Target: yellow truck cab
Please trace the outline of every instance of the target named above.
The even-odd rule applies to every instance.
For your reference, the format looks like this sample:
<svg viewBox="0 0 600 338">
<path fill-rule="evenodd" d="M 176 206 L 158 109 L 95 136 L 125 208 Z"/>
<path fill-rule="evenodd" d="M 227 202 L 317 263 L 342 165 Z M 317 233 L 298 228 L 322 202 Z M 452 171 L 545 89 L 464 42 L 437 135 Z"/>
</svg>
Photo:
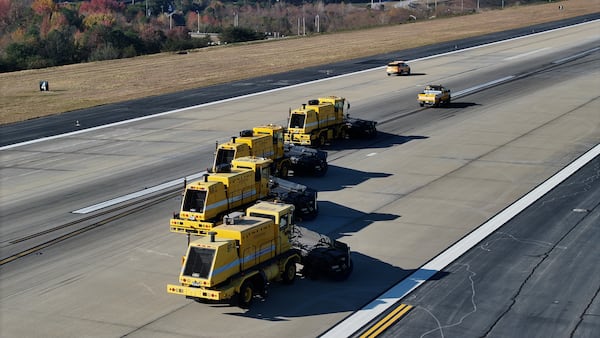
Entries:
<svg viewBox="0 0 600 338">
<path fill-rule="evenodd" d="M 220 222 L 224 214 L 230 211 L 269 196 L 271 192 L 269 186 L 271 177 L 270 173 L 271 159 L 247 156 L 232 160 L 232 168 L 227 172 L 212 173 L 205 175 L 204 179 L 191 183 L 186 186 L 180 210 L 170 221 L 170 232 L 199 235 L 204 235 Z"/>
<path fill-rule="evenodd" d="M 310 100 L 300 108 L 290 112 L 287 131 L 285 135 L 285 141 L 298 145 L 319 147 L 324 145 L 329 141 L 346 137 L 347 126 L 345 122 L 344 110 L 345 98 L 334 96 L 328 96 L 317 99 Z"/>
<path fill-rule="evenodd" d="M 167 293 L 182 295 L 198 300 L 221 301 L 236 301 L 241 308 L 249 307 L 255 295 L 266 295 L 266 287 L 270 281 L 279 281 L 290 285 L 296 277 L 296 264 L 300 263 L 301 257 L 299 250 L 293 248 L 290 237 L 292 233 L 294 205 L 262 201 L 247 209 L 246 215 L 234 214 L 226 216 L 222 225 L 214 227 L 210 233 L 191 242 L 183 260 L 178 285 L 172 284 L 167 285 Z"/>
<path fill-rule="evenodd" d="M 402 74 L 410 75 L 411 71 L 410 67 L 406 62 L 402 61 L 393 61 L 389 63 L 388 63 L 386 68 L 386 72 L 388 76 L 393 75 L 391 74 L 398 75 L 404 75 Z"/>
<path fill-rule="evenodd" d="M 284 126 L 270 124 L 270 125 L 259 126 L 255 127 L 251 130 L 244 130 L 240 132 L 239 137 L 232 137 L 231 141 L 217 145 L 213 167 L 213 172 L 218 172 L 231 166 L 231 162 L 235 159 L 247 156 L 262 157 L 273 160 L 275 164 L 273 169 L 278 169 L 283 166 L 289 168 L 289 160 L 283 163 L 279 163 L 285 160 L 284 147 Z M 282 177 L 288 176 L 286 172 Z"/>
</svg>

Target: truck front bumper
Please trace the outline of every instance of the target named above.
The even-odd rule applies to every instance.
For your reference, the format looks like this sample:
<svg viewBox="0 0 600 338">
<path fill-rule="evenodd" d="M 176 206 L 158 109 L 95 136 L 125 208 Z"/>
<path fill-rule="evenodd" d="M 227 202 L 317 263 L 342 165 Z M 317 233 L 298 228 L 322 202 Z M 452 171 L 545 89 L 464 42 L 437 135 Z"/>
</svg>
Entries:
<svg viewBox="0 0 600 338">
<path fill-rule="evenodd" d="M 181 295 L 188 297 L 202 299 L 218 301 L 230 299 L 235 294 L 235 289 L 232 287 L 220 289 L 208 289 L 196 287 L 183 286 L 179 285 L 169 284 L 167 286 L 167 293 Z"/>
<path fill-rule="evenodd" d="M 170 220 L 170 231 L 176 233 L 190 234 L 197 235 L 207 235 L 212 228 L 217 225 L 213 222 L 201 221 L 194 221 L 174 218 Z"/>
<path fill-rule="evenodd" d="M 310 146 L 312 144 L 311 135 L 309 134 L 287 134 L 286 137 L 285 141 L 292 143 L 296 145 Z"/>
</svg>

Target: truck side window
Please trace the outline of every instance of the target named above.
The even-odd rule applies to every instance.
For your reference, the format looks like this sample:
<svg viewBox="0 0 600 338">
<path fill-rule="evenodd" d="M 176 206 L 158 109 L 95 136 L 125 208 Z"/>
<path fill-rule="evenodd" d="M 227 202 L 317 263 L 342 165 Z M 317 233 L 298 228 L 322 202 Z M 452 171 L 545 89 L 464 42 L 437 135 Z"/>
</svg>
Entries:
<svg viewBox="0 0 600 338">
<path fill-rule="evenodd" d="M 288 226 L 288 222 L 287 215 L 284 217 L 280 218 L 280 230 L 283 229 L 284 229 Z"/>
</svg>

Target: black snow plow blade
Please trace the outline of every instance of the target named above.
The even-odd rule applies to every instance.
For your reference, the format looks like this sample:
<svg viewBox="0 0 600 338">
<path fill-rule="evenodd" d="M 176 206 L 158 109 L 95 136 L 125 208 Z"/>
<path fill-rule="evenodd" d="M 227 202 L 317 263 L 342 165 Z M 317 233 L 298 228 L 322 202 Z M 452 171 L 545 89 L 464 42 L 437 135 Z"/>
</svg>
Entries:
<svg viewBox="0 0 600 338">
<path fill-rule="evenodd" d="M 300 249 L 302 258 L 301 263 L 303 267 L 300 272 L 304 276 L 311 279 L 327 278 L 336 281 L 342 281 L 348 278 L 352 272 L 353 266 L 350 255 L 350 249 L 348 245 L 323 235 L 313 233 L 304 228 L 297 227 L 293 239 L 294 246 Z"/>
<path fill-rule="evenodd" d="M 377 137 L 377 127 L 376 129 L 377 122 L 373 121 L 356 118 L 352 118 L 347 116 L 345 120 L 346 125 L 347 129 L 347 133 L 349 138 L 367 138 L 369 139 Z"/>
</svg>

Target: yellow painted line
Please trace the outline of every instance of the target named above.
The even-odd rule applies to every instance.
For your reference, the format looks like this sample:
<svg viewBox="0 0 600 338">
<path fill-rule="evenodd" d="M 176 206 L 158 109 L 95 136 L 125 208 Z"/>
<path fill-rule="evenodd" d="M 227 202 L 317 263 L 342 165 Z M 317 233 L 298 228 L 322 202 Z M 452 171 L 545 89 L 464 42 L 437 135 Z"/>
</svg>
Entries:
<svg viewBox="0 0 600 338">
<path fill-rule="evenodd" d="M 387 315 L 381 320 L 360 336 L 360 338 L 372 338 L 376 337 L 380 334 L 390 326 L 397 321 L 409 311 L 413 308 L 413 305 L 401 304 L 399 306 Z"/>
</svg>

